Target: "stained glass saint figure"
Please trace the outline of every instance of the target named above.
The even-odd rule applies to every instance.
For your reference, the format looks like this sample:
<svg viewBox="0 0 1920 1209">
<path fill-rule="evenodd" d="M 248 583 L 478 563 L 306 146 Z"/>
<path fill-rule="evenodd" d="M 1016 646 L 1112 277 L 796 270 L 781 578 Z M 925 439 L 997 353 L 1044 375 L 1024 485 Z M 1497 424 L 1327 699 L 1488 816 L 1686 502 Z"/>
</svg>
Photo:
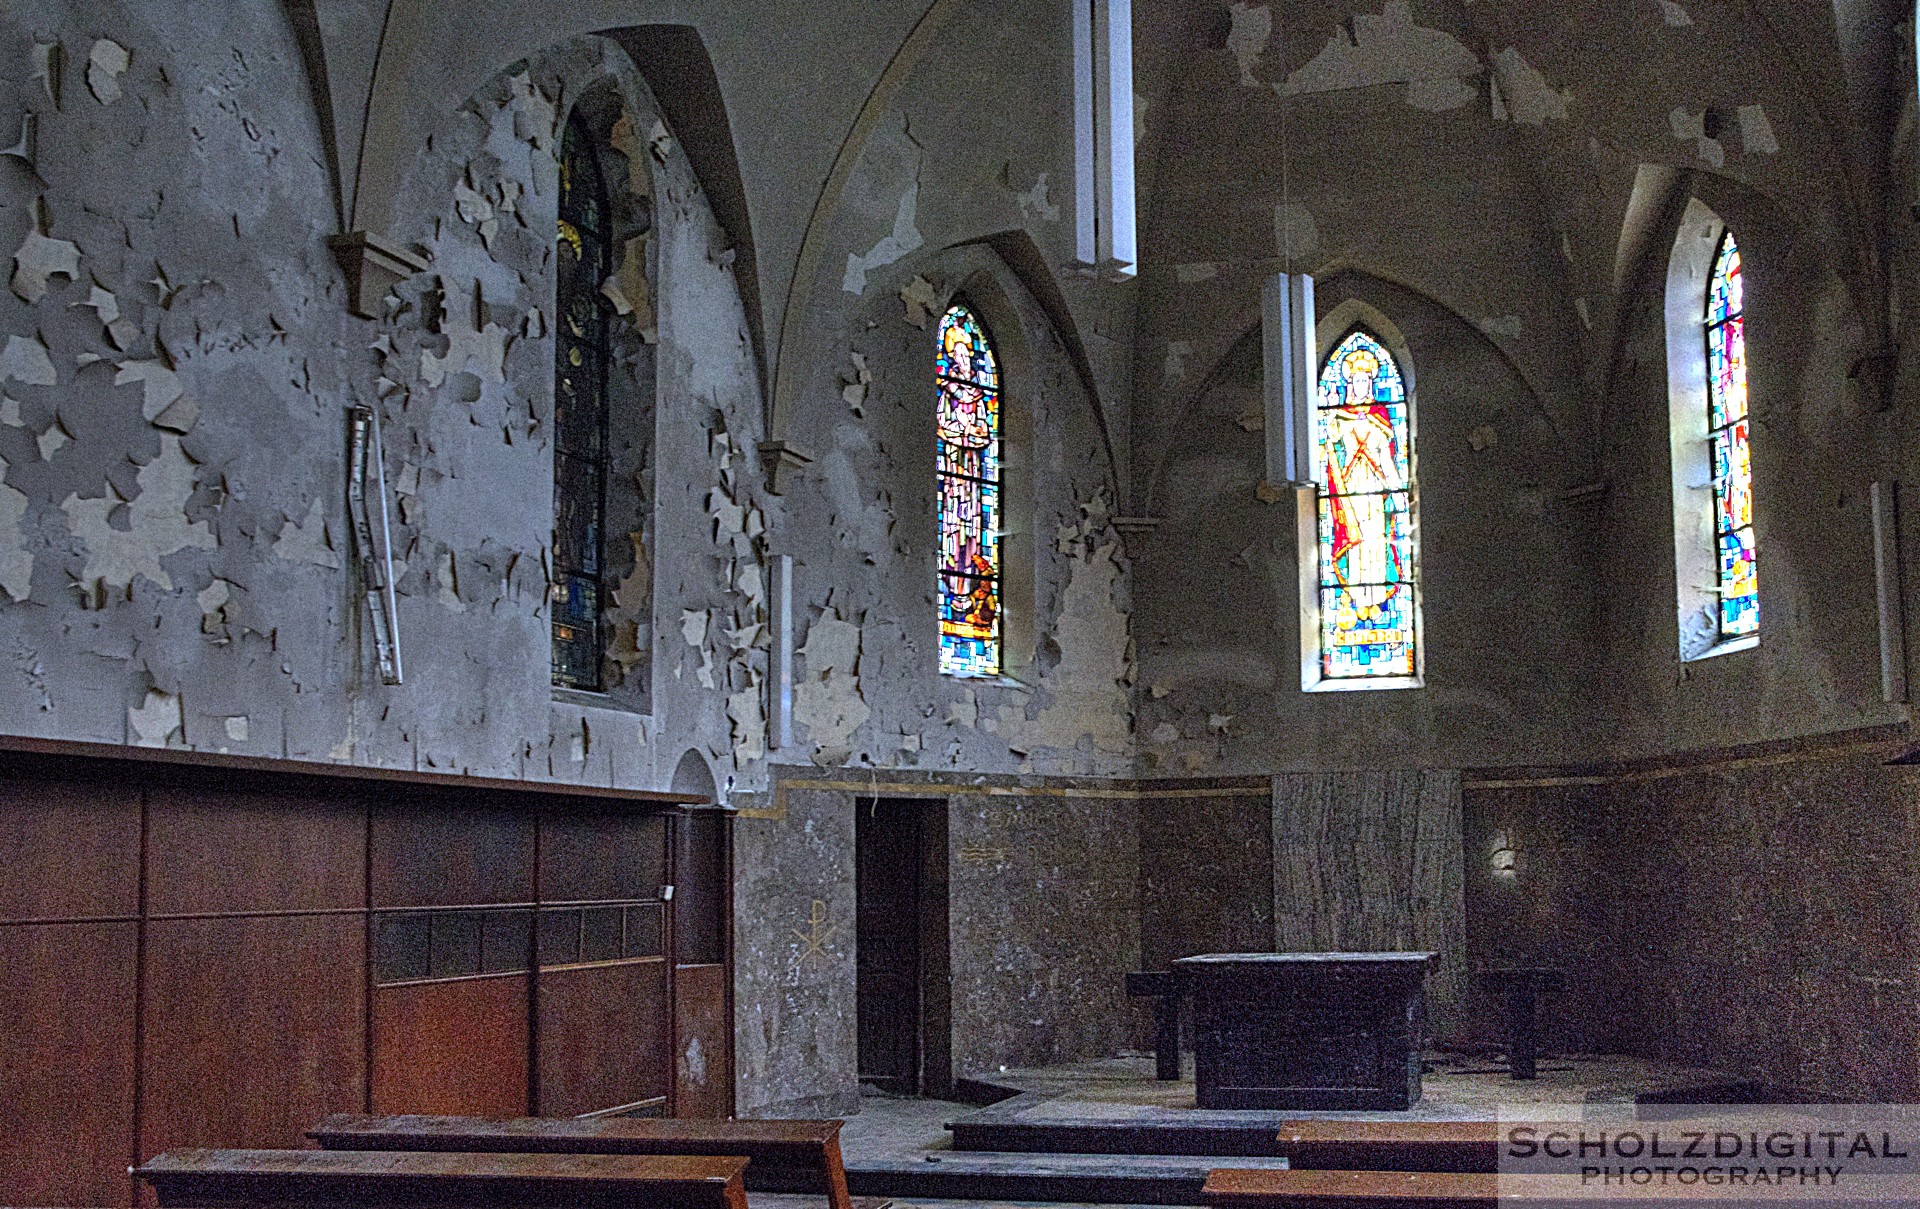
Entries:
<svg viewBox="0 0 1920 1209">
<path fill-rule="evenodd" d="M 1705 318 L 1709 393 L 1709 463 L 1713 478 L 1719 633 L 1722 642 L 1758 634 L 1757 554 L 1753 528 L 1747 373 L 1744 322 L 1744 292 L 1740 252 L 1730 230 L 1723 238 L 1712 270 Z"/>
<path fill-rule="evenodd" d="M 969 308 L 958 304 L 947 311 L 939 324 L 936 367 L 938 460 L 940 672 L 971 677 L 998 675 L 1002 665 L 1000 533 L 1001 484 L 998 362 L 984 328 Z"/>
<path fill-rule="evenodd" d="M 1366 330 L 1354 330 L 1330 354 L 1320 375 L 1317 420 L 1318 535 L 1320 606 L 1320 669 L 1323 680 L 1414 678 L 1418 665 L 1415 516 L 1409 407 L 1402 375 L 1389 351 Z"/>
</svg>

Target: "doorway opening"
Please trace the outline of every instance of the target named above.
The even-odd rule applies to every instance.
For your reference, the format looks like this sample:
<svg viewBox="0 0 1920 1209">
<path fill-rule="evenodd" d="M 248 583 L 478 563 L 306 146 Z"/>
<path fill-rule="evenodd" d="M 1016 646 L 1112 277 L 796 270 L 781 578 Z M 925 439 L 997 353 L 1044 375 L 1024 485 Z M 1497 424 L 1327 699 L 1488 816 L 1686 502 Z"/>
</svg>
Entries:
<svg viewBox="0 0 1920 1209">
<path fill-rule="evenodd" d="M 948 934 L 947 802 L 943 799 L 864 798 L 856 800 L 856 972 L 858 1073 L 862 1086 L 900 1096 L 944 1096 L 951 1088 L 950 960 Z"/>
</svg>

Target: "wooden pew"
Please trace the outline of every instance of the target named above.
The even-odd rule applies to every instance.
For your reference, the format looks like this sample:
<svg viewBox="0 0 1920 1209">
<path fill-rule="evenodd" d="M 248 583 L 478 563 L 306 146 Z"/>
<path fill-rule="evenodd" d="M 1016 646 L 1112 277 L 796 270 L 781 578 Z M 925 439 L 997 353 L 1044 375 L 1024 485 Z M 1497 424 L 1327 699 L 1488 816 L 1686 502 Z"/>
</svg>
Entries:
<svg viewBox="0 0 1920 1209">
<path fill-rule="evenodd" d="M 1720 1204 L 1739 1209 L 1761 1204 L 1765 1195 L 1747 1186 L 1730 1183 L 1715 1185 L 1652 1182 L 1644 1185 L 1595 1187 L 1573 1173 L 1502 1175 L 1492 1173 L 1220 1169 L 1210 1172 L 1201 1200 L 1212 1209 L 1523 1209 L 1528 1205 L 1547 1209 L 1578 1204 L 1638 1209 Z M 1857 1175 L 1831 1203 L 1857 1209 L 1911 1209 L 1915 1202 L 1910 1175 L 1891 1171 Z M 1818 1204 L 1819 1193 L 1794 1197 L 1782 1194 L 1773 1203 Z"/>
<path fill-rule="evenodd" d="M 1294 1169 L 1425 1171 L 1430 1172 L 1496 1172 L 1498 1161 L 1498 1124 L 1491 1121 L 1397 1121 L 1307 1119 L 1282 1122 L 1277 1132 L 1275 1154 L 1287 1158 Z"/>
<path fill-rule="evenodd" d="M 1492 1209 L 1498 1205 L 1498 1176 L 1488 1173 L 1377 1171 L 1219 1169 L 1211 1172 L 1201 1194 L 1205 1204 L 1216 1209 Z"/>
<path fill-rule="evenodd" d="M 877 1209 L 887 1201 L 864 1198 L 858 1208 L 850 1196 L 839 1140 L 841 1120 L 728 1120 L 609 1118 L 590 1119 L 528 1118 L 502 1121 L 453 1116 L 335 1114 L 318 1123 L 306 1136 L 328 1151 L 371 1150 L 656 1155 L 723 1155 L 750 1158 L 745 1183 L 756 1190 L 826 1193 L 829 1209 Z"/>
<path fill-rule="evenodd" d="M 747 1209 L 742 1175 L 748 1160 L 737 1157 L 576 1154 L 483 1154 L 182 1149 L 162 1153 L 131 1172 L 153 1188 L 162 1209 L 336 1209 L 370 1204 L 395 1209 Z"/>
</svg>

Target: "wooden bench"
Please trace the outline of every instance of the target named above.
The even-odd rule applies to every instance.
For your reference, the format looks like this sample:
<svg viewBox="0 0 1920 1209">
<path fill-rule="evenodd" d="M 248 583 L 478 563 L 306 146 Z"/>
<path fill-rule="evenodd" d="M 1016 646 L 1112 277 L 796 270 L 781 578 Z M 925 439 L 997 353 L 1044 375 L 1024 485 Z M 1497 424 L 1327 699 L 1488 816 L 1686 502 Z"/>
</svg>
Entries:
<svg viewBox="0 0 1920 1209">
<path fill-rule="evenodd" d="M 1171 971 L 1136 971 L 1127 973 L 1125 977 L 1127 995 L 1131 997 L 1151 997 L 1154 1001 L 1155 1031 L 1156 1079 L 1162 1081 L 1177 1081 L 1180 1077 L 1179 1037 L 1181 1002 L 1180 989 Z"/>
<path fill-rule="evenodd" d="M 182 1149 L 159 1154 L 131 1173 L 152 1186 L 162 1209 L 343 1209 L 347 1206 L 377 1205 L 391 1209 L 747 1209 L 742 1176 L 748 1160 L 737 1157 L 576 1154 L 488 1154 Z"/>
<path fill-rule="evenodd" d="M 1723 1204 L 1732 1209 L 1745 1209 L 1763 1202 L 1808 1205 L 1819 1203 L 1820 1194 L 1768 1197 L 1750 1187 L 1731 1183 L 1708 1185 L 1653 1181 L 1644 1185 L 1598 1187 L 1581 1183 L 1576 1173 L 1504 1175 L 1485 1173 L 1218 1169 L 1211 1173 L 1202 1191 L 1202 1202 L 1214 1209 L 1489 1209 L 1533 1206 L 1548 1209 L 1584 1204 L 1632 1209 Z M 1852 1175 L 1830 1202 L 1854 1209 L 1911 1209 L 1915 1202 L 1910 1174 L 1890 1171 Z"/>
<path fill-rule="evenodd" d="M 1217 1209 L 1477 1209 L 1497 1207 L 1499 1176 L 1487 1173 L 1385 1171 L 1220 1169 L 1212 1171 L 1201 1193 L 1204 1203 Z"/>
<path fill-rule="evenodd" d="M 1288 1159 L 1293 1169 L 1380 1170 L 1426 1172 L 1493 1173 L 1498 1166 L 1498 1125 L 1491 1121 L 1396 1121 L 1307 1119 L 1282 1122 L 1276 1136 L 1277 1154 Z"/>
<path fill-rule="evenodd" d="M 491 1120 L 453 1116 L 336 1114 L 320 1122 L 306 1135 L 325 1150 L 739 1156 L 750 1159 L 745 1184 L 759 1191 L 826 1193 L 829 1209 L 857 1209 L 850 1195 L 839 1140 L 841 1120 L 774 1120 L 754 1121 L 632 1118 Z M 863 1199 L 858 1209 L 878 1209 L 888 1201 Z"/>
</svg>

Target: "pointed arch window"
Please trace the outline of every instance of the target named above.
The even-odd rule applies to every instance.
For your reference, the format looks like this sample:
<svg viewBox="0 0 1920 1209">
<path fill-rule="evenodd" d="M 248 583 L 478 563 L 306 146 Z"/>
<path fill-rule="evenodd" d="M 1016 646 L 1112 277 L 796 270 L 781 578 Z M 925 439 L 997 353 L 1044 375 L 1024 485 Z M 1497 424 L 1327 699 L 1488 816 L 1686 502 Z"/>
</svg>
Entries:
<svg viewBox="0 0 1920 1209">
<path fill-rule="evenodd" d="M 577 114 L 568 120 L 562 140 L 557 245 L 553 583 L 552 588 L 552 681 L 559 687 L 596 691 L 603 689 L 605 588 L 604 548 L 609 452 L 608 368 L 611 324 L 601 285 L 611 275 L 610 198 L 588 131 Z"/>
<path fill-rule="evenodd" d="M 957 304 L 947 309 L 939 325 L 936 364 L 937 389 L 940 672 L 959 677 L 996 676 L 1003 670 L 1003 641 L 1001 540 L 1002 478 L 999 362 L 986 330 L 970 307 Z"/>
<path fill-rule="evenodd" d="M 1379 337 L 1358 327 L 1339 341 L 1322 365 L 1315 416 L 1317 511 L 1311 532 L 1317 572 L 1312 610 L 1317 637 L 1317 666 L 1308 664 L 1309 689 L 1417 687 L 1422 665 L 1418 589 L 1417 494 L 1414 475 L 1412 406 L 1401 366 Z"/>
<path fill-rule="evenodd" d="M 1754 538 L 1744 306 L 1744 287 L 1740 250 L 1730 229 L 1720 240 L 1708 288 L 1705 321 L 1708 386 L 1708 458 L 1712 478 L 1719 637 L 1723 643 L 1758 635 L 1760 615 L 1757 587 L 1757 552 Z"/>
</svg>

